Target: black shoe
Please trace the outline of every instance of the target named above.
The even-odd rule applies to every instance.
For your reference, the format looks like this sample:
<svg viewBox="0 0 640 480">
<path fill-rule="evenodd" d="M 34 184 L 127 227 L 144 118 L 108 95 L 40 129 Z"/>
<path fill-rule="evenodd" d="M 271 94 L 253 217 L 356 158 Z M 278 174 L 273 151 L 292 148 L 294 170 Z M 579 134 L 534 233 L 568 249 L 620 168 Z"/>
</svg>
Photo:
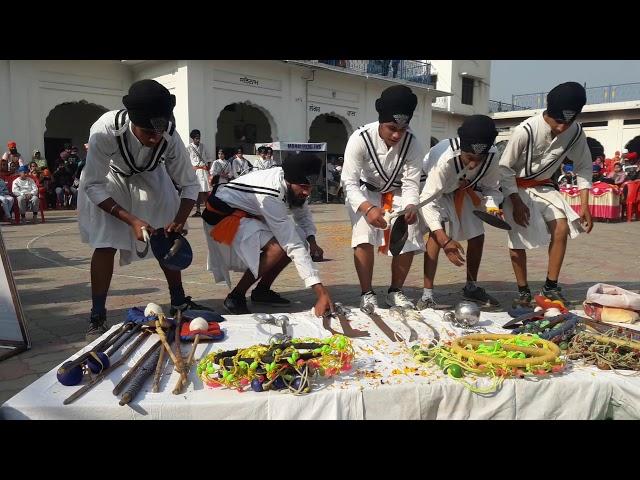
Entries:
<svg viewBox="0 0 640 480">
<path fill-rule="evenodd" d="M 501 306 L 500 305 L 499 301 L 490 295 L 486 293 L 485 289 L 481 287 L 477 287 L 473 290 L 469 290 L 466 286 L 463 289 L 463 298 L 476 302 L 480 304 L 480 306 L 495 307 Z"/>
<path fill-rule="evenodd" d="M 560 301 L 566 306 L 570 305 L 570 301 L 569 301 L 562 295 L 560 286 L 556 286 L 555 288 L 548 289 L 544 286 L 540 294 L 552 301 Z"/>
<path fill-rule="evenodd" d="M 246 298 L 243 296 L 229 294 L 225 299 L 223 304 L 225 308 L 229 313 L 239 315 L 252 313 L 248 310 L 247 305 Z"/>
<path fill-rule="evenodd" d="M 284 298 L 272 290 L 262 290 L 254 289 L 251 294 L 251 299 L 252 303 L 261 304 L 265 304 L 273 306 L 277 306 L 290 305 L 291 302 L 287 299 Z"/>
<path fill-rule="evenodd" d="M 173 317 L 175 316 L 178 310 L 183 312 L 187 310 L 198 310 L 215 311 L 211 308 L 193 302 L 190 296 L 185 296 L 185 302 L 181 305 L 177 306 L 171 305 L 170 310 L 170 316 Z"/>
<path fill-rule="evenodd" d="M 102 314 L 95 314 L 91 313 L 90 322 L 89 327 L 85 335 L 86 342 L 92 342 L 101 336 L 109 330 L 109 328 L 106 322 L 106 313 Z"/>
<path fill-rule="evenodd" d="M 519 292 L 518 297 L 515 298 L 512 303 L 512 309 L 520 307 L 528 308 L 532 307 L 533 300 L 530 290 L 523 292 Z"/>
<path fill-rule="evenodd" d="M 200 211 L 196 211 L 192 216 L 192 218 L 195 217 L 201 217 L 201 213 Z"/>
</svg>

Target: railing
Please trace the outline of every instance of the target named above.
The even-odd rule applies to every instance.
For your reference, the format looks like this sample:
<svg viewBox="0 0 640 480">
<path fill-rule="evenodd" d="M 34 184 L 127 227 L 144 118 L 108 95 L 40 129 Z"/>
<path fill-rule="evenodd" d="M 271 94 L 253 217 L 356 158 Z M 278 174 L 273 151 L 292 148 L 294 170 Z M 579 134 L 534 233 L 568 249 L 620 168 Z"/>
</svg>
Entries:
<svg viewBox="0 0 640 480">
<path fill-rule="evenodd" d="M 521 110 L 525 110 L 527 107 L 522 107 L 505 102 L 497 101 L 493 100 L 489 100 L 489 113 L 503 112 L 510 111 Z"/>
<path fill-rule="evenodd" d="M 384 78 L 402 80 L 435 88 L 435 84 L 431 75 L 431 64 L 423 60 L 294 60 L 292 61 L 313 65 L 334 67 L 359 74 L 372 75 Z"/>
<path fill-rule="evenodd" d="M 586 88 L 587 100 L 587 104 L 592 104 L 611 103 L 629 101 L 640 100 L 640 83 L 629 83 L 613 85 L 592 87 Z M 519 110 L 526 109 L 541 109 L 546 107 L 546 97 L 548 92 L 535 93 L 518 95 L 512 96 L 512 104 L 504 103 L 501 111 Z M 504 106 L 508 106 L 506 110 Z"/>
</svg>

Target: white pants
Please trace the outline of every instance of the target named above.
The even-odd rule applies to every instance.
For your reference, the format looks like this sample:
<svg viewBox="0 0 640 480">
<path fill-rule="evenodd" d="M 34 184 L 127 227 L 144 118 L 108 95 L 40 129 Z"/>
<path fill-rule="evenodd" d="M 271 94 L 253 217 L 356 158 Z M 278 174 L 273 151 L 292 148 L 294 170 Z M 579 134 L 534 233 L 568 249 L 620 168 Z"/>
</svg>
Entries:
<svg viewBox="0 0 640 480">
<path fill-rule="evenodd" d="M 196 167 L 195 172 L 199 187 L 199 192 L 207 192 L 211 191 L 208 178 L 209 174 L 207 169 L 197 168 Z"/>
<path fill-rule="evenodd" d="M 525 189 L 520 188 L 518 192 L 522 200 L 530 211 L 530 219 L 528 228 L 518 225 L 513 218 L 513 204 L 508 196 L 504 199 L 503 208 L 505 219 L 513 228 L 508 233 L 509 238 L 508 247 L 512 249 L 531 249 L 543 246 L 547 246 L 550 242 L 550 232 L 548 222 L 566 217 L 569 228 L 570 238 L 575 238 L 584 230 L 580 224 L 580 218 L 557 190 L 550 186 L 539 186 Z"/>
<path fill-rule="evenodd" d="M 0 202 L 4 211 L 5 215 L 8 218 L 6 219 L 10 218 L 13 205 L 14 201 L 14 197 L 10 195 L 0 195 Z"/>
<path fill-rule="evenodd" d="M 33 195 L 28 201 L 25 196 L 17 196 L 17 200 L 21 214 L 26 214 L 27 206 L 31 212 L 37 213 L 39 209 L 39 199 L 37 195 Z"/>
<path fill-rule="evenodd" d="M 361 244 L 370 244 L 376 247 L 384 245 L 384 231 L 369 225 L 364 217 L 363 213 L 353 210 L 349 204 L 346 204 L 352 226 L 352 236 L 351 247 L 354 248 Z M 425 250 L 425 243 L 418 222 L 408 226 L 408 238 L 400 254 Z M 367 199 L 375 205 L 380 206 L 382 193 L 369 191 L 363 184 L 361 190 Z M 392 206 L 393 210 L 397 211 L 401 210 L 405 207 L 400 188 L 394 192 Z M 392 256 L 391 251 L 387 255 Z M 392 220 L 392 225 L 395 221 L 396 220 Z"/>
<path fill-rule="evenodd" d="M 203 219 L 203 227 L 208 248 L 207 270 L 212 272 L 216 283 L 226 282 L 228 288 L 232 288 L 230 277 L 230 271 L 242 273 L 249 269 L 255 278 L 258 278 L 260 257 L 263 248 L 274 236 L 272 232 L 263 221 L 252 218 L 242 218 L 237 232 L 231 246 L 215 241 L 211 236 L 211 231 L 214 226 L 207 224 Z M 306 237 L 301 227 L 296 227 L 301 240 Z"/>
<path fill-rule="evenodd" d="M 449 222 L 449 229 L 448 236 L 457 241 L 462 241 L 471 239 L 484 234 L 484 223 L 471 212 L 479 208 L 484 210 L 484 200 L 481 207 L 474 206 L 469 196 L 465 194 L 463 206 L 459 219 L 455 209 L 455 192 L 442 195 L 439 199 L 426 205 L 421 208 L 422 216 L 432 219 L 439 219 L 441 223 L 445 222 Z M 423 232 L 429 231 L 429 227 L 425 226 Z"/>
<path fill-rule="evenodd" d="M 107 192 L 120 206 L 139 218 L 147 222 L 154 228 L 164 227 L 173 221 L 179 208 L 180 200 L 177 192 L 163 164 L 159 165 L 155 170 L 124 177 L 110 171 L 107 176 Z M 120 265 L 126 265 L 138 258 L 134 251 L 138 242 L 138 250 L 143 250 L 143 244 L 137 241 L 130 226 L 104 211 L 90 200 L 84 192 L 84 169 L 81 175 L 78 199 L 78 222 L 82 241 L 91 245 L 92 248 L 112 248 L 120 250 Z M 153 256 L 150 248 L 146 257 Z"/>
</svg>

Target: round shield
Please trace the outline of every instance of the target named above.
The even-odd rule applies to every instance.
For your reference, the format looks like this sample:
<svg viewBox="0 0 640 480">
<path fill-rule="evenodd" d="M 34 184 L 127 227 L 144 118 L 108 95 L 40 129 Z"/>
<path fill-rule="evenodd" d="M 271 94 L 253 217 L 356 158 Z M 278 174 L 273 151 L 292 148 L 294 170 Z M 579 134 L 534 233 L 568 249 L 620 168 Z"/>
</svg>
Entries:
<svg viewBox="0 0 640 480">
<path fill-rule="evenodd" d="M 170 232 L 166 236 L 163 227 L 155 230 L 154 234 L 150 238 L 150 245 L 154 255 L 165 268 L 178 271 L 186 269 L 191 263 L 193 258 L 193 253 L 190 244 L 182 234 L 174 232 Z"/>
</svg>

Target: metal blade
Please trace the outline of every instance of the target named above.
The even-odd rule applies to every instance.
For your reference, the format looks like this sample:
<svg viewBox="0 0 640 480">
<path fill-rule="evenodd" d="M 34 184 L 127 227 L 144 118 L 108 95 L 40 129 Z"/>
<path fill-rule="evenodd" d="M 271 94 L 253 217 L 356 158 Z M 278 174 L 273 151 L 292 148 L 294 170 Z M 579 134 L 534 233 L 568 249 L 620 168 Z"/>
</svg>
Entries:
<svg viewBox="0 0 640 480">
<path fill-rule="evenodd" d="M 477 217 L 484 222 L 496 228 L 504 230 L 510 230 L 512 229 L 511 225 L 502 219 L 485 211 L 478 210 L 474 210 L 473 213 Z"/>
</svg>

